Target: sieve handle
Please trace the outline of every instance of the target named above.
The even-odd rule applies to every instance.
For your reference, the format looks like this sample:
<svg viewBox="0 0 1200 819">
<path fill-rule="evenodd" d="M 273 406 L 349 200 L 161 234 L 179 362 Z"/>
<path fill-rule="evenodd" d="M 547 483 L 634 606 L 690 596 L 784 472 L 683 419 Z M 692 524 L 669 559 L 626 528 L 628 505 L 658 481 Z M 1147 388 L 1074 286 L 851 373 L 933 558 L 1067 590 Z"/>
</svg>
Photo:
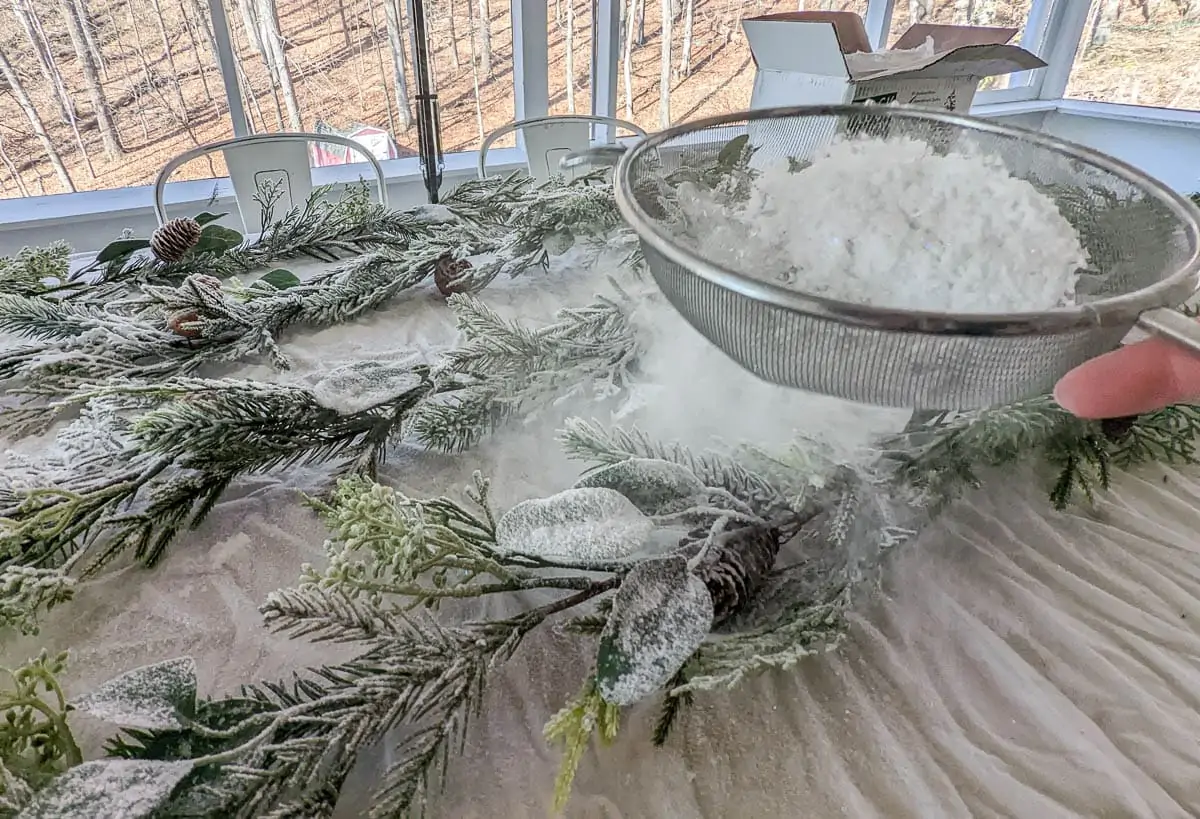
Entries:
<svg viewBox="0 0 1200 819">
<path fill-rule="evenodd" d="M 1191 352 L 1200 354 L 1200 323 L 1178 311 L 1170 308 L 1159 308 L 1142 313 L 1137 320 L 1137 326 L 1153 334 L 1178 344 Z"/>
<path fill-rule="evenodd" d="M 569 153 L 560 160 L 560 169 L 569 170 L 585 167 L 595 166 L 616 165 L 627 149 L 618 145 L 606 145 L 604 146 L 597 146 L 581 151 Z"/>
</svg>

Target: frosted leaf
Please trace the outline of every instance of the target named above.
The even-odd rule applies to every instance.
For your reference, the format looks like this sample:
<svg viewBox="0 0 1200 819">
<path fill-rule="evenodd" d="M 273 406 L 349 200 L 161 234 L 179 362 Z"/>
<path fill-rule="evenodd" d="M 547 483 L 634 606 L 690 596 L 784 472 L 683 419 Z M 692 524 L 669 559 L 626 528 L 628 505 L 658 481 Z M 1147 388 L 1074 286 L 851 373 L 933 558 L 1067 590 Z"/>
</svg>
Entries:
<svg viewBox="0 0 1200 819">
<path fill-rule="evenodd" d="M 698 498 L 706 493 L 706 486 L 692 471 L 681 465 L 665 460 L 645 458 L 631 458 L 598 469 L 584 476 L 576 483 L 576 487 L 603 487 L 615 490 L 631 501 L 639 510 L 648 515 L 661 515 L 674 513 L 695 505 Z"/>
<path fill-rule="evenodd" d="M 135 669 L 104 683 L 96 690 L 73 703 L 75 709 L 122 727 L 165 730 L 181 729 L 186 726 L 182 716 L 194 714 L 197 688 L 196 666 L 192 657 L 183 657 Z"/>
<path fill-rule="evenodd" d="M 355 362 L 336 368 L 317 381 L 311 390 L 315 400 L 321 406 L 345 415 L 357 413 L 385 403 L 419 387 L 422 382 L 421 376 L 413 371 L 411 362 L 407 360 L 397 363 L 369 360 Z"/>
<path fill-rule="evenodd" d="M 547 253 L 551 256 L 561 256 L 571 249 L 575 245 L 575 240 L 574 236 L 570 230 L 563 228 L 547 234 L 543 238 L 543 245 Z"/>
<path fill-rule="evenodd" d="M 566 558 L 585 561 L 618 559 L 636 552 L 647 539 L 654 527 L 654 523 L 621 493 L 606 488 L 572 488 L 543 499 L 531 499 L 518 504 L 503 515 L 496 526 L 496 544 L 501 552 L 519 552 L 547 557 Z"/>
<path fill-rule="evenodd" d="M 157 814 L 192 770 L 192 763 L 187 761 L 166 762 L 150 760 L 105 759 L 79 764 L 49 782 L 17 816 L 17 819 L 77 819 L 81 817 L 102 817 L 106 819 L 144 819 Z"/>
<path fill-rule="evenodd" d="M 616 595 L 609 619 L 601 635 L 597 657 L 597 686 L 604 700 L 615 705 L 630 705 L 661 689 L 684 665 L 711 631 L 714 615 L 713 600 L 704 582 L 692 573 L 684 556 L 645 560 L 626 575 Z"/>
</svg>

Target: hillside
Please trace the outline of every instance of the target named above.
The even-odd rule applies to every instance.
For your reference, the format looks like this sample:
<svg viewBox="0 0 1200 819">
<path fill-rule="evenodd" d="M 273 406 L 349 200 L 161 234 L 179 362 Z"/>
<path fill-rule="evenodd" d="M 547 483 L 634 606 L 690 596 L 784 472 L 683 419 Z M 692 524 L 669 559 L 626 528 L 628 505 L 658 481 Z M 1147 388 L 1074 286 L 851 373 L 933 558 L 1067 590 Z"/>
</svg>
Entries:
<svg viewBox="0 0 1200 819">
<path fill-rule="evenodd" d="M 205 4 L 196 0 L 86 0 L 86 19 L 94 45 L 99 83 L 126 154 L 116 159 L 105 156 L 80 60 L 65 21 L 82 0 L 15 0 L 35 24 L 33 33 L 6 24 L 0 32 L 0 48 L 33 106 L 77 191 L 148 184 L 165 161 L 190 147 L 232 135 L 221 79 L 213 58 Z M 383 0 L 277 0 L 278 23 L 303 128 L 312 129 L 319 120 L 339 129 L 362 123 L 388 128 L 405 153 L 415 153 L 415 129 L 403 127 L 398 110 Z M 475 149 L 483 134 L 512 120 L 513 106 L 512 41 L 509 9 L 499 0 L 433 0 L 428 9 L 446 152 Z M 1200 25 L 1183 19 L 1182 0 L 1158 0 L 1148 12 L 1130 3 L 1118 20 L 1104 20 L 1107 30 L 1078 64 L 1071 80 L 1071 97 L 1200 109 L 1200 67 L 1191 56 L 1200 44 Z M 742 17 L 795 9 L 795 0 L 742 3 L 732 0 L 695 0 L 690 72 L 679 73 L 685 15 L 673 23 L 670 115 L 673 122 L 747 107 L 754 70 L 740 24 Z M 551 113 L 590 110 L 591 4 L 580 0 L 549 0 Z M 12 88 L 0 74 L 0 196 L 9 197 L 65 191 Z M 621 77 L 618 113 L 653 131 L 660 123 L 661 5 L 649 0 L 643 26 L 635 26 L 631 100 Z M 287 129 L 286 101 L 276 93 L 267 62 L 252 49 L 239 5 L 225 0 L 234 35 L 247 111 L 259 131 Z M 1030 0 L 977 2 L 973 14 L 995 25 L 1022 25 Z M 487 8 L 492 71 L 471 72 L 482 51 L 469 35 L 478 11 Z M 224 173 L 219 161 L 191 163 L 176 178 L 207 178 Z M 935 0 L 927 20 L 951 23 L 961 2 Z M 60 76 L 65 97 L 74 102 L 78 139 L 55 96 L 54 75 Z M 912 3 L 898 5 L 892 37 L 906 29 Z M 567 68 L 568 2 L 574 2 L 572 69 Z M 865 1 L 849 0 L 840 7 L 865 13 Z M 35 40 L 49 58 L 40 61 Z M 566 77 L 573 77 L 572 101 Z"/>
</svg>

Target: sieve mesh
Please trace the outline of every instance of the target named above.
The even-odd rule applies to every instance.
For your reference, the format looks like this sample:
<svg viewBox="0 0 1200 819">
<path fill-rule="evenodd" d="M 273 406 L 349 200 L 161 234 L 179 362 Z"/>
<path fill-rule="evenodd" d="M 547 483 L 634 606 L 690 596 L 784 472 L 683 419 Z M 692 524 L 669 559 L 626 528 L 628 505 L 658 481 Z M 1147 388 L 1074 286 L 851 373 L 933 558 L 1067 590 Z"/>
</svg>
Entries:
<svg viewBox="0 0 1200 819">
<path fill-rule="evenodd" d="M 1140 172 L 1094 152 L 1035 133 L 947 113 L 908 108 L 859 105 L 771 109 L 702 120 L 655 134 L 628 152 L 617 170 L 618 204 L 639 236 L 651 273 L 670 303 L 700 332 L 742 366 L 769 382 L 868 403 L 924 409 L 967 409 L 1005 403 L 1046 392 L 1068 369 L 1117 346 L 1145 310 L 1178 305 L 1196 291 L 1199 259 L 1200 214 L 1188 202 Z M 1042 312 L 999 315 L 943 314 L 865 307 L 826 300 L 765 282 L 761 272 L 729 269 L 706 259 L 671 204 L 680 183 L 713 173 L 726 146 L 747 144 L 750 168 L 761 168 L 782 159 L 805 164 L 833 139 L 857 136 L 918 139 L 940 153 L 967 149 L 1000 158 L 1012 175 L 1028 180 L 1054 199 L 1061 213 L 1077 230 L 1090 259 L 1077 294 L 1078 306 Z M 836 196 L 836 191 L 814 191 L 813 196 Z"/>
</svg>

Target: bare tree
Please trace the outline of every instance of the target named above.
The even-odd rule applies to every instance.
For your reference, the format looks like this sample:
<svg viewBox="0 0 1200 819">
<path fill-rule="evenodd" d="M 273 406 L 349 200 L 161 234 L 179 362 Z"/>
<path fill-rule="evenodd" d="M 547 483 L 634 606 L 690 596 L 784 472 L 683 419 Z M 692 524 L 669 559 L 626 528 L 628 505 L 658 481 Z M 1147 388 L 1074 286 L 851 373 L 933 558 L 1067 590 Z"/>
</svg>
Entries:
<svg viewBox="0 0 1200 819">
<path fill-rule="evenodd" d="M 397 104 L 400 124 L 405 131 L 412 127 L 413 122 L 406 71 L 407 59 L 404 38 L 403 16 L 398 0 L 384 0 L 384 10 L 389 44 L 392 58 Z"/>
<path fill-rule="evenodd" d="M 448 33 L 450 44 L 450 48 L 453 65 L 456 70 L 461 67 L 461 63 L 458 48 L 458 40 L 456 32 L 456 15 L 455 0 L 447 0 L 447 19 Z"/>
<path fill-rule="evenodd" d="M 97 66 L 89 49 L 83 31 L 83 24 L 77 14 L 75 3 L 70 0 L 59 0 L 60 8 L 67 25 L 68 34 L 80 65 L 86 91 L 89 97 L 105 152 L 111 158 L 118 158 L 124 155 L 124 149 L 108 102 L 105 97 Z"/>
<path fill-rule="evenodd" d="M 480 73 L 477 58 L 476 49 L 475 22 L 471 4 L 468 0 L 468 21 L 471 28 L 469 40 L 471 44 L 470 56 L 477 128 L 481 146 L 485 136 L 485 130 L 482 107 L 479 78 Z"/>
<path fill-rule="evenodd" d="M 59 70 L 51 55 L 49 44 L 35 10 L 26 0 L 12 0 L 12 10 L 16 20 L 29 42 L 37 61 L 40 72 L 53 93 L 63 121 L 68 123 L 75 113 L 74 104 L 66 90 Z"/>
<path fill-rule="evenodd" d="M 625 107 L 626 119 L 632 121 L 633 117 L 632 63 L 632 52 L 634 44 L 634 28 L 633 24 L 639 0 L 628 0 L 624 24 L 625 28 L 623 64 L 623 76 L 625 88 Z"/>
<path fill-rule="evenodd" d="M 25 197 L 29 196 L 29 191 L 22 178 L 19 170 L 12 160 L 7 151 L 2 136 L 0 136 L 0 160 L 4 165 L 12 179 L 17 190 L 19 196 Z"/>
<path fill-rule="evenodd" d="M 202 50 L 196 32 L 196 26 L 188 10 L 186 0 L 179 0 L 180 13 L 184 23 L 185 31 L 191 44 L 192 52 L 195 58 L 200 81 L 207 100 L 213 103 L 219 118 L 221 109 L 215 103 L 215 99 L 208 82 L 206 67 L 202 54 Z M 193 0 L 192 12 L 199 12 L 195 4 L 197 0 Z M 215 43 L 212 43 L 210 53 L 216 55 Z M 207 30 L 201 17 L 201 28 Z"/>
<path fill-rule="evenodd" d="M 684 27 L 683 38 L 679 68 L 679 76 L 686 77 L 690 75 L 695 11 L 695 0 L 686 0 L 684 12 Z"/>
<path fill-rule="evenodd" d="M 274 83 L 282 97 L 287 113 L 289 122 L 293 130 L 301 130 L 301 119 L 290 69 L 287 63 L 283 40 L 279 28 L 277 7 L 274 0 L 258 0 L 257 13 L 263 48 Z"/>
<path fill-rule="evenodd" d="M 174 58 L 169 35 L 167 29 L 160 0 L 149 0 L 157 26 L 163 50 L 163 56 L 167 63 L 170 74 L 169 81 L 173 88 L 179 107 L 180 123 L 186 127 L 190 119 L 187 102 L 184 96 L 177 66 Z"/>
<path fill-rule="evenodd" d="M 237 0 L 236 4 L 242 20 L 242 26 L 245 32 L 250 50 L 255 54 L 262 55 L 266 59 L 255 0 Z"/>
<path fill-rule="evenodd" d="M 638 0 L 637 9 L 637 34 L 636 45 L 640 47 L 646 44 L 645 24 L 646 14 L 646 0 Z"/>
<path fill-rule="evenodd" d="M 41 144 L 63 188 L 68 192 L 75 192 L 75 187 L 63 161 L 48 133 L 16 70 L 5 52 L 0 47 L 0 75 L 4 80 L 10 92 L 26 117 L 35 136 Z"/>
<path fill-rule="evenodd" d="M 661 54 L 660 77 L 660 127 L 665 128 L 670 127 L 670 86 L 672 62 L 671 58 L 672 44 L 672 0 L 661 0 Z"/>
<path fill-rule="evenodd" d="M 479 58 L 480 70 L 483 75 L 490 78 L 492 74 L 492 50 L 490 24 L 490 12 L 488 0 L 478 0 L 479 25 L 478 29 L 479 41 Z"/>
<path fill-rule="evenodd" d="M 566 100 L 569 113 L 575 114 L 575 104 L 574 83 L 575 79 L 574 62 L 574 31 L 575 27 L 574 12 L 574 0 L 566 0 L 565 27 L 565 48 L 564 65 Z"/>
<path fill-rule="evenodd" d="M 91 54 L 96 65 L 99 69 L 105 80 L 109 80 L 107 68 L 102 51 L 95 38 L 94 26 L 84 0 L 73 0 L 76 15 L 79 19 L 84 40 Z"/>
<path fill-rule="evenodd" d="M 1082 50 L 1085 56 L 1096 47 L 1104 45 L 1111 35 L 1111 29 L 1114 22 L 1119 18 L 1120 8 L 1120 0 L 1097 0 L 1094 5 L 1091 19 L 1089 23 L 1087 39 Z"/>
</svg>

